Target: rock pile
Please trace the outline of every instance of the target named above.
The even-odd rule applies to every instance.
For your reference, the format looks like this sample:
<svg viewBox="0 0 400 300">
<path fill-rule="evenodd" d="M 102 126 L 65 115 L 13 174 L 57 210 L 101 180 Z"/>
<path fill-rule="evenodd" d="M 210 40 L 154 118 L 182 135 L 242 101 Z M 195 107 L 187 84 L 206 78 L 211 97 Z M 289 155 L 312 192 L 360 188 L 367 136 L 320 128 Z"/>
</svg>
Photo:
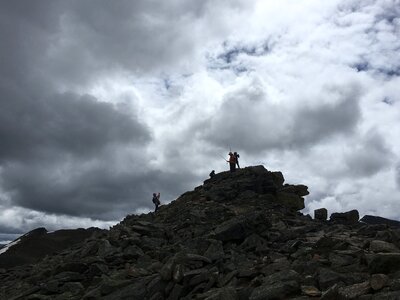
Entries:
<svg viewBox="0 0 400 300">
<path fill-rule="evenodd" d="M 400 299 L 400 229 L 384 224 L 371 225 L 354 221 L 355 212 L 337 216 L 331 221 L 314 219 L 297 211 L 304 207 L 304 196 L 309 194 L 305 185 L 286 185 L 281 172 L 270 172 L 260 166 L 241 169 L 234 173 L 220 173 L 192 191 L 184 194 L 169 205 L 161 206 L 156 214 L 130 215 L 108 231 L 95 234 L 91 238 L 56 255 L 48 256 L 38 263 L 0 270 L 0 299 L 148 299 L 152 300 L 203 299 L 254 299 Z"/>
</svg>

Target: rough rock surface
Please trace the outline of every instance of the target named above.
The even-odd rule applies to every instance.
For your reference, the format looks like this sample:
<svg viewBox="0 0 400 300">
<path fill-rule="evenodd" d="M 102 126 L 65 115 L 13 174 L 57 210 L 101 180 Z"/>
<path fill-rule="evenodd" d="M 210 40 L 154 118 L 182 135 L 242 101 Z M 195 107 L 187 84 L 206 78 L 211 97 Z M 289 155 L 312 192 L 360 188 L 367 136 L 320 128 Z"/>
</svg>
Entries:
<svg viewBox="0 0 400 300">
<path fill-rule="evenodd" d="M 4 253 L 0 255 L 0 268 L 8 268 L 26 264 L 30 264 L 35 263 L 46 256 L 55 253 L 73 245 L 79 243 L 92 236 L 95 232 L 99 233 L 103 231 L 103 230 L 96 228 L 82 229 L 84 228 L 74 229 L 58 230 L 50 233 L 44 228 L 38 228 L 27 233 L 15 241 L 15 245 L 11 247 Z"/>
<path fill-rule="evenodd" d="M 284 185 L 283 175 L 279 172 L 270 172 L 260 166 L 241 169 L 232 174 L 227 172 L 218 174 L 190 192 L 186 193 L 168 205 L 161 206 L 156 214 L 131 215 L 109 230 L 94 235 L 82 243 L 76 244 L 60 253 L 47 256 L 38 263 L 0 270 L 0 299 L 148 299 L 152 300 L 165 299 L 238 299 L 400 299 L 400 255 L 397 251 L 400 245 L 400 230 L 386 225 L 370 225 L 354 221 L 355 213 L 350 213 L 348 218 L 340 216 L 338 221 L 315 220 L 298 212 L 304 205 L 303 197 L 308 193 L 305 185 Z"/>
</svg>

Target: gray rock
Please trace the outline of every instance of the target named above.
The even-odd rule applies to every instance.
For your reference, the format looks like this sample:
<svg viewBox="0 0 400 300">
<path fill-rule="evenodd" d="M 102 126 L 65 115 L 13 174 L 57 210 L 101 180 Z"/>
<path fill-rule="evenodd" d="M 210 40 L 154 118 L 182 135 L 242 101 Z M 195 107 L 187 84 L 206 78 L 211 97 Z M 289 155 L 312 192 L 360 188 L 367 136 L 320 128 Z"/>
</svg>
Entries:
<svg viewBox="0 0 400 300">
<path fill-rule="evenodd" d="M 263 279 L 263 283 L 266 285 L 268 285 L 279 282 L 290 281 L 296 281 L 296 282 L 300 281 L 300 276 L 296 271 L 292 270 L 284 270 L 286 271 L 281 271 L 268 276 Z"/>
<path fill-rule="evenodd" d="M 304 198 L 301 197 L 296 194 L 289 193 L 285 192 L 278 192 L 276 196 L 277 198 L 278 203 L 279 203 L 291 209 L 298 210 L 300 210 L 304 208 Z"/>
<path fill-rule="evenodd" d="M 250 296 L 249 300 L 254 300 L 275 299 L 286 299 L 289 295 L 298 293 L 300 290 L 300 286 L 298 282 L 291 280 L 292 281 L 279 282 L 272 284 L 264 284 L 261 286 L 254 289 Z"/>
<path fill-rule="evenodd" d="M 326 208 L 322 208 L 314 210 L 314 218 L 318 220 L 326 221 L 328 216 L 328 212 Z"/>
<path fill-rule="evenodd" d="M 223 259 L 224 255 L 225 255 L 221 241 L 214 240 L 213 239 L 208 248 L 204 254 L 204 256 L 208 258 L 211 261 L 215 261 Z"/>
<path fill-rule="evenodd" d="M 318 279 L 319 287 L 324 291 L 331 287 L 342 279 L 341 275 L 334 271 L 326 268 L 320 268 L 318 272 Z"/>
<path fill-rule="evenodd" d="M 368 266 L 370 273 L 374 274 L 375 273 L 380 273 L 387 274 L 392 272 L 397 271 L 400 269 L 400 253 L 376 253 L 378 254 L 374 254 L 369 257 Z"/>
<path fill-rule="evenodd" d="M 370 245 L 369 250 L 373 252 L 396 253 L 398 253 L 400 252 L 399 248 L 394 245 L 394 244 L 379 240 L 374 240 L 370 242 Z"/>
<path fill-rule="evenodd" d="M 360 283 L 345 287 L 339 288 L 338 292 L 339 296 L 345 299 L 357 299 L 361 296 L 367 294 L 368 294 L 371 289 L 369 282 L 362 282 L 364 283 Z"/>
<path fill-rule="evenodd" d="M 322 294 L 320 300 L 337 300 L 338 298 L 339 289 L 339 285 L 338 284 L 334 284 L 328 289 L 324 292 Z"/>
<path fill-rule="evenodd" d="M 382 292 L 378 294 L 374 294 L 371 299 L 374 300 L 399 300 L 400 298 L 400 291 L 392 291 L 390 292 Z"/>
<path fill-rule="evenodd" d="M 353 224 L 358 223 L 359 219 L 359 214 L 358 210 L 352 210 L 347 212 L 341 213 L 335 213 L 331 214 L 330 219 L 330 220 L 335 222 L 349 224 Z"/>
<path fill-rule="evenodd" d="M 176 300 L 180 299 L 183 291 L 183 286 L 179 284 L 175 284 L 170 294 L 168 295 L 167 300 Z"/>
<path fill-rule="evenodd" d="M 389 277 L 384 274 L 373 274 L 370 279 L 370 284 L 371 288 L 375 291 L 380 290 L 384 287 L 388 285 L 389 281 Z"/>
<path fill-rule="evenodd" d="M 322 293 L 321 292 L 319 289 L 314 286 L 301 286 L 301 288 L 302 294 L 303 294 L 310 297 L 320 297 Z"/>
<path fill-rule="evenodd" d="M 79 282 L 70 282 L 66 283 L 62 286 L 61 291 L 70 293 L 72 295 L 79 295 L 84 290 L 84 286 Z"/>
</svg>

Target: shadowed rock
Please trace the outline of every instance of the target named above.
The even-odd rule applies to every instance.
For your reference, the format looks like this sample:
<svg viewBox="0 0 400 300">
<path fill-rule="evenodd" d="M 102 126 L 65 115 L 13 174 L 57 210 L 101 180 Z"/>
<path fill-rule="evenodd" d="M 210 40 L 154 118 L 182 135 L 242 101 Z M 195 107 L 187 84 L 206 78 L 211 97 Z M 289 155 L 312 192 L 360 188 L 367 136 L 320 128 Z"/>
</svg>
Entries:
<svg viewBox="0 0 400 300">
<path fill-rule="evenodd" d="M 272 299 L 387 299 L 398 299 L 400 292 L 399 259 L 400 231 L 385 224 L 371 225 L 358 222 L 358 211 L 337 214 L 333 214 L 330 222 L 322 222 L 298 212 L 304 205 L 304 196 L 308 194 L 307 186 L 285 184 L 282 173 L 269 171 L 261 166 L 239 169 L 236 173 L 222 172 L 168 204 L 160 207 L 157 213 L 130 215 L 109 230 L 102 231 L 81 242 L 68 245 L 54 254 L 49 254 L 33 264 L 25 264 L 10 268 L 0 268 L 0 299 L 87 299 L 148 299 L 152 300 L 205 299 L 241 300 Z M 41 228 L 31 233 L 32 245 L 46 245 L 45 238 L 51 235 Z M 30 251 L 22 242 L 19 251 Z"/>
</svg>

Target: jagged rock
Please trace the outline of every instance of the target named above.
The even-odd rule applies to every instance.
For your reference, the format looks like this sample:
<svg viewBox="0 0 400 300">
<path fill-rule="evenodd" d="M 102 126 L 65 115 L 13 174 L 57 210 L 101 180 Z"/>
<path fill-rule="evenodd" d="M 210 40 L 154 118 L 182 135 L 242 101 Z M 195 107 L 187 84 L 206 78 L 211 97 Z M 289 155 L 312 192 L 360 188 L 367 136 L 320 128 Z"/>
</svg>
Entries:
<svg viewBox="0 0 400 300">
<path fill-rule="evenodd" d="M 97 228 L 66 230 L 60 230 L 49 233 L 45 228 L 38 228 L 29 232 L 17 239 L 17 243 L 8 249 L 8 251 L 0 255 L 0 268 L 9 268 L 22 265 L 35 263 L 47 255 L 53 254 L 79 243 L 92 236 L 103 231 Z"/>
<path fill-rule="evenodd" d="M 319 287 L 323 290 L 325 290 L 332 286 L 336 283 L 340 281 L 341 281 L 341 275 L 334 271 L 326 268 L 320 268 L 318 272 L 318 279 Z"/>
<path fill-rule="evenodd" d="M 393 220 L 377 216 L 368 215 L 364 215 L 360 220 L 360 222 L 373 225 L 378 224 L 383 224 L 395 227 L 400 227 L 400 221 Z"/>
<path fill-rule="evenodd" d="M 339 287 L 339 285 L 338 284 L 334 284 L 328 289 L 324 292 L 323 292 L 321 297 L 320 300 L 334 300 L 338 299 Z"/>
<path fill-rule="evenodd" d="M 66 292 L 67 292 L 72 295 L 78 295 L 84 290 L 84 286 L 79 282 L 67 282 L 61 287 L 61 291 L 65 293 Z"/>
<path fill-rule="evenodd" d="M 209 240 L 211 241 L 209 246 L 205 253 L 204 252 L 204 256 L 208 258 L 212 261 L 217 261 L 223 259 L 223 258 L 225 254 L 223 248 L 223 246 L 221 242 L 216 240 Z"/>
<path fill-rule="evenodd" d="M 301 197 L 309 194 L 308 189 L 308 187 L 304 185 L 285 185 L 284 187 L 279 190 L 282 192 L 286 192 L 291 194 L 295 194 Z"/>
<path fill-rule="evenodd" d="M 398 248 L 400 244 L 400 229 L 385 224 L 371 225 L 357 222 L 357 213 L 351 212 L 334 215 L 331 222 L 321 222 L 297 211 L 303 207 L 303 198 L 308 192 L 306 186 L 285 184 L 281 172 L 271 172 L 260 166 L 239 169 L 236 173 L 222 172 L 169 204 L 161 206 L 157 213 L 130 215 L 109 230 L 99 231 L 85 240 L 43 258 L 34 264 L 21 265 L 11 268 L 0 269 L 0 299 L 92 300 L 101 299 L 147 299 L 151 300 L 228 299 L 290 299 L 305 300 L 313 297 L 323 299 L 383 299 L 387 294 L 395 300 L 400 290 L 400 261 Z M 49 235 L 43 228 L 31 235 L 40 240 Z"/>
<path fill-rule="evenodd" d="M 290 281 L 280 282 L 269 284 L 265 284 L 261 286 L 254 289 L 250 296 L 249 300 L 254 300 L 275 299 L 286 299 L 289 295 L 298 293 L 300 289 L 299 283 L 293 280 Z"/>
<path fill-rule="evenodd" d="M 399 253 L 400 251 L 395 245 L 384 241 L 378 240 L 374 240 L 370 242 L 369 250 L 373 252 L 396 253 Z"/>
<path fill-rule="evenodd" d="M 214 233 L 215 238 L 224 242 L 231 241 L 242 241 L 254 231 L 259 231 L 263 229 L 266 229 L 271 226 L 269 220 L 265 218 L 261 215 L 255 212 L 250 214 L 243 217 L 238 217 L 225 222 L 215 228 Z"/>
<path fill-rule="evenodd" d="M 326 221 L 327 220 L 328 212 L 326 208 L 322 208 L 314 210 L 314 218 L 318 220 Z"/>
<path fill-rule="evenodd" d="M 362 282 L 364 283 L 360 283 L 349 286 L 343 287 L 338 289 L 338 293 L 339 297 L 341 297 L 345 299 L 357 299 L 361 296 L 367 294 L 370 290 L 371 288 L 369 282 Z"/>
<path fill-rule="evenodd" d="M 334 213 L 330 216 L 330 220 L 335 222 L 349 224 L 354 224 L 358 222 L 359 220 L 359 212 L 356 210 L 352 210 L 347 212 L 341 213 Z"/>
<path fill-rule="evenodd" d="M 286 192 L 278 192 L 276 197 L 277 197 L 278 204 L 279 203 L 289 208 L 296 210 L 300 210 L 304 208 L 304 199 L 296 194 L 294 194 Z"/>
<path fill-rule="evenodd" d="M 380 273 L 387 274 L 396 271 L 400 269 L 400 253 L 376 253 L 378 254 L 373 254 L 369 256 L 368 262 L 368 266 L 370 273 L 374 274 L 375 273 Z"/>
</svg>

